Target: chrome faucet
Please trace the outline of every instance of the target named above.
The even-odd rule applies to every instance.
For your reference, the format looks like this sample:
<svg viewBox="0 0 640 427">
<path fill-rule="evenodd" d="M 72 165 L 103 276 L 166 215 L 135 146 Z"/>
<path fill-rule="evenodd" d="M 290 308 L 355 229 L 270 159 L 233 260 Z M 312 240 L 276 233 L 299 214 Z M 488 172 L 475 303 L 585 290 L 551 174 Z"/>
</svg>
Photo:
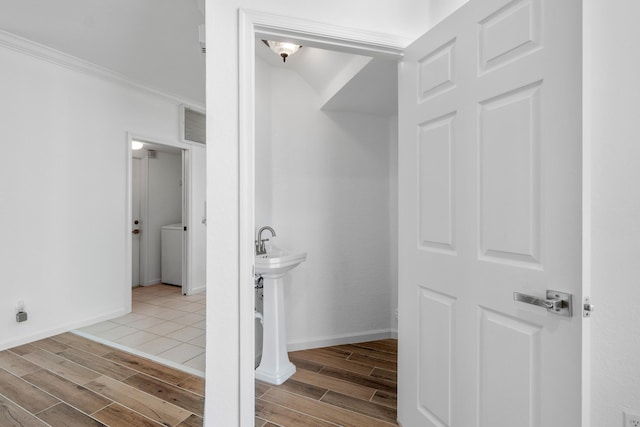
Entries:
<svg viewBox="0 0 640 427">
<path fill-rule="evenodd" d="M 267 230 L 271 232 L 273 238 L 276 234 L 273 228 L 269 226 L 263 226 L 257 231 L 255 243 L 255 249 L 256 255 L 261 255 L 266 254 L 265 242 L 270 240 L 268 239 L 262 239 L 262 235 L 263 231 Z"/>
</svg>

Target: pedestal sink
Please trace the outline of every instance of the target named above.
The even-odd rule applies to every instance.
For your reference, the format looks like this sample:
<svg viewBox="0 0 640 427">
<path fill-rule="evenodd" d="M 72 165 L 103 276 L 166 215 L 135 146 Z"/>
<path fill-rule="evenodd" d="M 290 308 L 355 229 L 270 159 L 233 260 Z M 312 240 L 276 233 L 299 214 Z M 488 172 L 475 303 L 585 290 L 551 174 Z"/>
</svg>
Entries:
<svg viewBox="0 0 640 427">
<path fill-rule="evenodd" d="M 306 253 L 274 248 L 269 253 L 262 255 L 257 255 L 255 259 L 255 272 L 263 277 L 263 320 L 263 345 L 261 362 L 255 372 L 256 379 L 279 386 L 295 373 L 296 367 L 289 360 L 286 348 L 285 314 L 284 299 L 284 277 L 288 272 L 306 259 Z"/>
</svg>

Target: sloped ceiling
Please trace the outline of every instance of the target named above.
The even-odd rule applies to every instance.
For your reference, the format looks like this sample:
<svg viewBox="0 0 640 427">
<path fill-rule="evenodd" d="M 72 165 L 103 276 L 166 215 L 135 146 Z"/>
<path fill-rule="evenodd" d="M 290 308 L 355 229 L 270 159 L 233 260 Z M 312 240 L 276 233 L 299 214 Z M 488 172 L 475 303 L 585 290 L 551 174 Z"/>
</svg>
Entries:
<svg viewBox="0 0 640 427">
<path fill-rule="evenodd" d="M 204 23 L 204 0 L 0 0 L 0 29 L 82 59 L 111 70 L 134 81 L 201 105 L 205 105 L 205 59 L 201 52 L 198 37 L 198 26 Z"/>
<path fill-rule="evenodd" d="M 299 74 L 318 94 L 322 101 L 322 109 L 334 111 L 346 111 L 386 116 L 397 114 L 397 62 L 393 60 L 374 58 L 309 47 L 304 47 L 287 59 L 286 63 L 266 46 L 258 41 L 256 45 L 256 55 L 273 67 L 286 68 Z"/>
</svg>

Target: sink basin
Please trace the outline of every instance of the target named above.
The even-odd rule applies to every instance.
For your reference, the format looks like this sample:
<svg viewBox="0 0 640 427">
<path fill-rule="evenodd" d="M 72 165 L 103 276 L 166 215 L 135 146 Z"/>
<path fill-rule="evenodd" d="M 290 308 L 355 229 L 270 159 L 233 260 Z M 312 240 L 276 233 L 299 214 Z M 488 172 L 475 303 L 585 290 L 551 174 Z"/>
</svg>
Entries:
<svg viewBox="0 0 640 427">
<path fill-rule="evenodd" d="M 279 275 L 287 272 L 306 260 L 306 252 L 298 252 L 274 247 L 273 249 L 266 254 L 256 256 L 255 261 L 256 274 L 267 275 Z"/>
</svg>

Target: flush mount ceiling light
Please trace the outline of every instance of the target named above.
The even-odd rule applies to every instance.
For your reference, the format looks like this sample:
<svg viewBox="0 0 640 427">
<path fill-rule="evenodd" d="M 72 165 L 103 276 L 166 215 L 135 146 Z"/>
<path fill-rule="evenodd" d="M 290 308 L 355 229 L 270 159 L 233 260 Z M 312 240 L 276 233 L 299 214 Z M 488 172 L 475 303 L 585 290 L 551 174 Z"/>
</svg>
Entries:
<svg viewBox="0 0 640 427">
<path fill-rule="evenodd" d="M 272 41 L 262 40 L 270 49 L 283 58 L 283 62 L 286 62 L 287 58 L 297 52 L 302 46 L 292 43 Z"/>
<path fill-rule="evenodd" d="M 131 145 L 132 150 L 138 150 L 142 149 L 144 145 L 142 142 L 134 140 L 132 140 Z"/>
</svg>

